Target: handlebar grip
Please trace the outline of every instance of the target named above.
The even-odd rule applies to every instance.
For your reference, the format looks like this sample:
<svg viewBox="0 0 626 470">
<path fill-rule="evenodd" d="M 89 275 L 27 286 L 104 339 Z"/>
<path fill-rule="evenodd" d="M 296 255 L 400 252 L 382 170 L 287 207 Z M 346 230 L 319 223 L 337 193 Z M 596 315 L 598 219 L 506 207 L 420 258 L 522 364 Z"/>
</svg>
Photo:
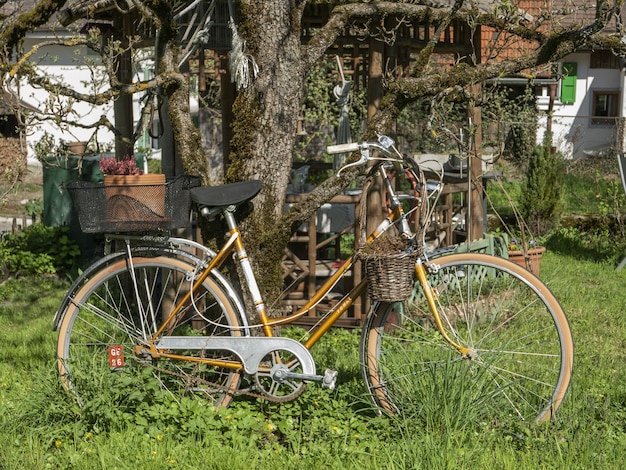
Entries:
<svg viewBox="0 0 626 470">
<path fill-rule="evenodd" d="M 359 150 L 359 143 L 347 143 L 343 144 L 332 145 L 327 147 L 327 154 L 350 153 Z"/>
</svg>

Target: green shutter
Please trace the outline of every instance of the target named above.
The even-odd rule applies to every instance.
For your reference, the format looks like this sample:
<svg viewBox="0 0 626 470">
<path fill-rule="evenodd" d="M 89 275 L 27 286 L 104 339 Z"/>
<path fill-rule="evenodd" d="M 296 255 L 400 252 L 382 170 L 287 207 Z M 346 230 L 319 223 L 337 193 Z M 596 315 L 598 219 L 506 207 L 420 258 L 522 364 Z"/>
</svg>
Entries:
<svg viewBox="0 0 626 470">
<path fill-rule="evenodd" d="M 563 73 L 563 77 L 561 81 L 561 95 L 560 100 L 562 103 L 571 104 L 575 102 L 576 94 L 577 67 L 577 63 L 563 63 L 562 71 Z"/>
</svg>

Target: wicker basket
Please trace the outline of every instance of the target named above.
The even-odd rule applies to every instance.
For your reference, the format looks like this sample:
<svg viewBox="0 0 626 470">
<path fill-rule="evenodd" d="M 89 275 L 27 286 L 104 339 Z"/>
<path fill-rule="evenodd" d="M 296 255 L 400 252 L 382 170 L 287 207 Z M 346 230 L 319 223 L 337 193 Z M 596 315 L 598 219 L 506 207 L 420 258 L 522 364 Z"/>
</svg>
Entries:
<svg viewBox="0 0 626 470">
<path fill-rule="evenodd" d="M 368 254 L 361 252 L 359 256 L 363 263 L 367 281 L 368 295 L 372 300 L 389 302 L 402 301 L 408 299 L 412 292 L 414 283 L 415 263 L 420 254 L 418 250 L 411 251 L 392 254 Z"/>
<path fill-rule="evenodd" d="M 132 191 L 116 197 L 115 204 L 110 204 L 110 189 L 101 183 L 79 181 L 67 183 L 66 187 L 71 197 L 83 232 L 88 233 L 139 232 L 166 231 L 188 225 L 191 206 L 191 200 L 189 189 L 200 185 L 200 177 L 183 175 L 169 180 L 160 185 L 150 184 L 133 186 Z M 155 211 L 151 204 L 147 204 L 142 200 L 147 197 L 164 199 L 163 210 Z"/>
</svg>

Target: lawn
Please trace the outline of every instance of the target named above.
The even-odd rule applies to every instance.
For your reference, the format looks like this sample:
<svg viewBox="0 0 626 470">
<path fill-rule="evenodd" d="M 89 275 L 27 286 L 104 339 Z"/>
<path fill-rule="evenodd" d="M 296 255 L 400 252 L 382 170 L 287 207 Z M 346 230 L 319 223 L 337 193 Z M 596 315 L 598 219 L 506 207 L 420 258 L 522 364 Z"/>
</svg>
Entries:
<svg viewBox="0 0 626 470">
<path fill-rule="evenodd" d="M 338 331 L 313 350 L 321 368 L 332 364 L 340 371 L 340 383 L 333 393 L 312 385 L 296 402 L 279 405 L 251 399 L 239 399 L 229 409 L 216 412 L 201 401 L 170 399 L 146 388 L 103 390 L 103 400 L 80 408 L 60 389 L 54 368 L 56 334 L 51 331 L 51 320 L 68 282 L 46 277 L 5 281 L 0 287 L 0 468 L 9 469 L 74 468 L 230 468 L 537 468 L 618 468 L 626 459 L 626 376 L 624 345 L 626 341 L 626 317 L 622 314 L 625 297 L 626 271 L 616 272 L 614 267 L 622 256 L 615 246 L 607 248 L 598 237 L 565 228 L 549 237 L 541 268 L 542 276 L 562 302 L 571 323 L 576 347 L 575 369 L 570 391 L 555 421 L 541 425 L 511 421 L 495 423 L 477 423 L 447 415 L 444 405 L 425 422 L 413 419 L 380 417 L 373 413 L 362 388 L 358 368 L 358 331 Z M 446 397 L 432 397 L 444 404 Z"/>
<path fill-rule="evenodd" d="M 64 277 L 23 277 L 0 282 L 0 469 L 74 468 L 79 469 L 303 469 L 320 468 L 373 469 L 542 468 L 601 469 L 622 467 L 626 459 L 626 316 L 622 314 L 626 303 L 626 271 L 614 270 L 626 252 L 624 236 L 609 217 L 624 208 L 615 162 L 607 161 L 606 166 L 575 163 L 568 168 L 565 213 L 594 214 L 593 224 L 568 224 L 542 239 L 548 250 L 542 259 L 541 276 L 559 298 L 569 318 L 575 342 L 574 374 L 569 392 L 555 419 L 540 425 L 509 420 L 498 422 L 472 422 L 472 412 L 451 414 L 445 396 L 434 396 L 423 406 L 433 412 L 426 418 L 377 416 L 366 398 L 358 364 L 359 330 L 337 330 L 312 349 L 320 370 L 332 366 L 340 372 L 337 389 L 331 392 L 312 384 L 294 403 L 274 404 L 252 398 L 238 398 L 230 408 L 216 411 L 201 400 L 178 399 L 162 394 L 150 382 L 125 384 L 121 379 L 102 389 L 102 396 L 80 407 L 61 389 L 55 370 L 56 333 L 51 330 L 52 318 L 70 281 Z M 509 192 L 518 198 L 520 180 L 515 175 L 504 175 Z M 498 191 L 489 195 L 503 207 L 507 204 Z"/>
</svg>

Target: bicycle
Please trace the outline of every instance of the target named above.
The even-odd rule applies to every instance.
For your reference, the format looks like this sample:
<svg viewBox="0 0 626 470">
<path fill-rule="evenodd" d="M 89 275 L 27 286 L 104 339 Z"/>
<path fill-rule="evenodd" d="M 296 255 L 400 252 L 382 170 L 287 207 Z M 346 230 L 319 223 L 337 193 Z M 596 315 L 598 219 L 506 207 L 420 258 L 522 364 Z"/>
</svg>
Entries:
<svg viewBox="0 0 626 470">
<path fill-rule="evenodd" d="M 261 189 L 260 181 L 248 181 L 214 187 L 190 187 L 177 192 L 184 195 L 182 209 L 172 209 L 189 215 L 189 198 L 197 207 L 198 217 L 221 218 L 227 224 L 227 238 L 218 253 L 192 240 L 164 235 L 123 233 L 107 235 L 107 243 L 121 245 L 86 269 L 70 288 L 55 316 L 54 327 L 59 333 L 57 349 L 59 374 L 64 386 L 78 398 L 111 371 L 123 372 L 131 380 L 140 380 L 142 368 L 172 393 L 203 396 L 217 406 L 228 406 L 236 395 L 251 395 L 282 403 L 298 396 L 308 382 L 320 382 L 324 387 L 335 388 L 337 373 L 330 369 L 319 375 L 310 350 L 366 289 L 368 279 L 363 279 L 335 305 L 317 327 L 302 341 L 273 335 L 273 328 L 290 324 L 324 297 L 355 264 L 355 255 L 349 257 L 302 308 L 281 318 L 269 318 L 241 238 L 236 216 Z M 553 416 L 567 392 L 573 365 L 573 343 L 567 318 L 557 299 L 542 281 L 523 268 L 503 258 L 479 253 L 445 254 L 437 258 L 420 252 L 422 241 L 412 231 L 407 218 L 426 205 L 425 180 L 416 162 L 401 155 L 391 140 L 382 136 L 379 141 L 330 146 L 328 153 L 360 152 L 360 159 L 346 166 L 371 165 L 368 175 L 381 175 L 390 206 L 390 213 L 367 238 L 367 244 L 393 230 L 408 243 L 405 251 L 412 254 L 413 287 L 406 300 L 374 300 L 362 329 L 359 358 L 368 395 L 382 413 L 408 413 L 418 405 L 420 395 L 436 393 L 437 384 L 450 383 L 472 393 L 487 417 L 515 416 L 525 420 L 545 421 Z M 241 268 L 245 287 L 252 298 L 258 323 L 253 325 L 237 290 L 219 270 L 232 254 Z M 407 173 L 416 191 L 412 209 L 405 210 L 406 202 L 390 182 L 389 172 Z M 98 209 L 90 208 L 82 216 L 101 219 L 102 194 L 98 196 Z M 98 222 L 89 226 L 92 231 L 112 230 Z M 74 190 L 102 190 L 86 183 Z M 112 226 L 119 231 L 128 224 Z"/>
</svg>

